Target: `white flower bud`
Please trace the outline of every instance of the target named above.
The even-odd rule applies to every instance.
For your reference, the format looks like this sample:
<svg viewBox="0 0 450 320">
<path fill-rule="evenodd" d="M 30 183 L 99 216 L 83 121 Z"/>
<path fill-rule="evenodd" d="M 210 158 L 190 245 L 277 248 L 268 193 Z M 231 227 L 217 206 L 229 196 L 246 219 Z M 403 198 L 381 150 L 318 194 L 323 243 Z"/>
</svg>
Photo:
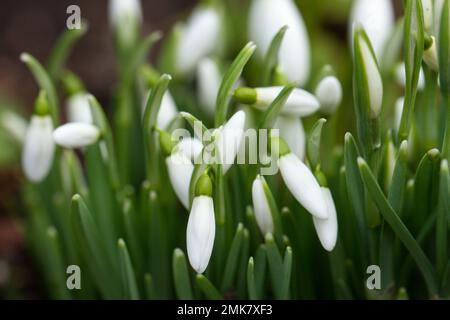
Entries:
<svg viewBox="0 0 450 320">
<path fill-rule="evenodd" d="M 310 46 L 307 31 L 302 17 L 298 9 L 292 0 L 253 0 L 250 10 L 249 21 L 249 36 L 251 41 L 254 41 L 257 46 L 257 52 L 261 58 L 265 56 L 273 38 L 283 26 L 288 26 L 279 53 L 279 68 L 282 74 L 286 76 L 289 82 L 295 82 L 301 86 L 305 84 L 309 78 L 310 68 Z"/>
<path fill-rule="evenodd" d="M 252 187 L 252 198 L 256 221 L 263 235 L 269 233 L 273 233 L 273 221 L 270 207 L 264 188 L 264 182 L 262 178 L 258 175 L 253 182 Z"/>
<path fill-rule="evenodd" d="M 364 70 L 364 76 L 365 84 L 368 90 L 368 98 L 370 102 L 370 106 L 371 116 L 374 118 L 378 117 L 381 111 L 382 106 L 383 94 L 383 85 L 381 75 L 379 71 L 377 61 L 370 47 L 368 40 L 363 34 L 363 32 L 358 32 L 358 40 L 359 46 L 356 47 L 357 52 L 361 57 Z"/>
<path fill-rule="evenodd" d="M 396 79 L 398 84 L 404 88 L 406 87 L 406 68 L 404 63 L 401 63 L 397 65 L 395 72 Z M 419 74 L 419 78 L 418 82 L 417 89 L 421 91 L 424 89 L 425 85 L 425 78 L 424 73 L 422 68 L 421 67 Z"/>
<path fill-rule="evenodd" d="M 96 143 L 100 137 L 100 133 L 99 129 L 95 126 L 91 124 L 84 123 L 78 122 L 74 122 L 70 123 L 67 123 L 55 129 L 53 133 L 53 138 L 56 144 L 62 147 L 71 149 L 76 148 L 81 148 Z"/>
<path fill-rule="evenodd" d="M 201 6 L 194 11 L 183 28 L 182 28 L 176 53 L 176 63 L 177 69 L 180 73 L 185 74 L 194 71 L 200 60 L 214 52 L 218 45 L 221 38 L 221 21 L 220 16 L 216 9 L 212 7 Z"/>
<path fill-rule="evenodd" d="M 241 110 L 235 113 L 228 121 L 218 132 L 218 136 L 215 141 L 216 145 L 216 150 L 219 154 L 219 160 L 222 167 L 222 173 L 225 174 L 229 169 L 233 163 L 240 148 L 243 139 L 245 124 L 245 112 Z"/>
<path fill-rule="evenodd" d="M 305 133 L 301 119 L 297 117 L 293 117 L 279 116 L 273 127 L 280 130 L 279 134 L 285 141 L 288 145 L 291 151 L 300 159 L 304 159 L 305 153 L 306 137 Z"/>
<path fill-rule="evenodd" d="M 189 158 L 182 151 L 176 151 L 166 158 L 166 163 L 170 180 L 175 193 L 180 201 L 186 209 L 189 209 L 189 189 L 191 177 L 194 170 L 194 166 Z"/>
<path fill-rule="evenodd" d="M 290 116 L 303 117 L 311 115 L 319 110 L 320 104 L 316 97 L 308 92 L 302 89 L 295 88 L 291 93 L 288 98 L 280 113 L 281 115 Z M 280 93 L 284 87 L 275 86 L 277 87 L 269 87 L 255 88 L 256 92 L 256 102 L 254 106 L 259 109 L 263 110 L 267 109 Z"/>
<path fill-rule="evenodd" d="M 331 193 L 328 188 L 322 187 L 321 189 L 328 211 L 328 219 L 320 219 L 313 216 L 313 221 L 316 232 L 321 243 L 325 250 L 331 252 L 334 248 L 336 244 L 338 231 L 338 224 L 336 210 L 333 198 Z"/>
<path fill-rule="evenodd" d="M 343 90 L 340 81 L 334 76 L 326 76 L 320 81 L 315 90 L 315 95 L 318 100 L 320 104 L 320 110 L 325 114 L 331 115 L 335 112 L 337 108 L 342 102 Z"/>
<path fill-rule="evenodd" d="M 349 28 L 351 32 L 354 25 L 357 24 L 361 24 L 364 28 L 371 42 L 377 58 L 380 61 L 388 39 L 394 27 L 395 17 L 393 5 L 391 0 L 355 0 L 353 2 L 349 24 Z"/>
<path fill-rule="evenodd" d="M 89 95 L 85 93 L 78 93 L 69 97 L 67 101 L 67 113 L 69 122 L 80 122 L 92 124 L 93 123 L 92 114 L 88 98 Z"/>
<path fill-rule="evenodd" d="M 141 4 L 139 0 L 109 0 L 109 20 L 111 25 L 114 29 L 120 27 L 120 23 L 126 23 L 123 21 L 135 21 L 139 23 L 142 21 L 142 13 Z"/>
<path fill-rule="evenodd" d="M 402 114 L 403 113 L 404 101 L 405 97 L 401 97 L 396 100 L 395 105 L 394 123 L 396 131 L 398 132 L 400 127 Z"/>
<path fill-rule="evenodd" d="M 433 32 L 434 25 L 433 16 L 434 15 L 433 8 L 433 0 L 422 0 L 423 15 L 424 21 L 424 29 L 428 34 L 432 34 Z"/>
<path fill-rule="evenodd" d="M 207 267 L 211 256 L 215 237 L 215 217 L 213 200 L 211 197 L 202 195 L 194 198 L 188 221 L 186 236 L 187 251 L 190 264 L 197 273 L 203 273 Z"/>
<path fill-rule="evenodd" d="M 279 166 L 283 180 L 292 194 L 303 207 L 314 216 L 320 219 L 328 219 L 328 209 L 320 186 L 316 179 L 308 167 L 299 159 L 294 154 L 290 153 L 279 158 Z"/>
<path fill-rule="evenodd" d="M 27 123 L 22 117 L 15 113 L 7 110 L 4 110 L 0 115 L 1 127 L 5 129 L 17 142 L 22 143 L 24 142 L 27 130 Z"/>
<path fill-rule="evenodd" d="M 53 131 L 53 126 L 51 118 L 49 115 L 43 116 L 34 115 L 32 117 L 26 133 L 22 156 L 22 167 L 25 174 L 28 179 L 33 182 L 41 182 L 48 174 L 51 168 L 53 161 L 55 147 L 52 135 Z"/>
<path fill-rule="evenodd" d="M 222 78 L 221 74 L 217 65 L 213 60 L 208 58 L 204 58 L 199 62 L 197 70 L 197 89 L 198 99 L 205 112 L 210 116 L 213 116 L 215 112 L 217 95 L 221 84 Z"/>
</svg>

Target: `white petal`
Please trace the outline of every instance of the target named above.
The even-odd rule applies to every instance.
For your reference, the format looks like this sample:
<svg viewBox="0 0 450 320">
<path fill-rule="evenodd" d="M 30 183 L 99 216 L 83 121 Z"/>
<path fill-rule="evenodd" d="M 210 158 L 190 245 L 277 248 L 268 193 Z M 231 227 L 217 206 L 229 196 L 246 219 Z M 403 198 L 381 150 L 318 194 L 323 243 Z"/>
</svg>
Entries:
<svg viewBox="0 0 450 320">
<path fill-rule="evenodd" d="M 252 185 L 252 195 L 253 205 L 255 213 L 255 217 L 258 225 L 263 235 L 269 233 L 273 233 L 273 221 L 269 204 L 267 198 L 265 194 L 262 180 L 260 176 L 257 176 Z"/>
<path fill-rule="evenodd" d="M 330 191 L 328 188 L 322 187 L 322 193 L 326 203 L 328 211 L 328 219 L 319 219 L 313 216 L 313 221 L 316 232 L 320 241 L 322 245 L 326 250 L 331 252 L 334 248 L 337 240 L 338 228 L 338 224 L 335 205 Z"/>
<path fill-rule="evenodd" d="M 394 27 L 395 19 L 394 9 L 391 0 L 355 0 L 352 5 L 351 16 L 349 23 L 349 30 L 352 30 L 352 26 L 356 23 L 363 26 L 373 46 L 378 61 L 380 61 L 387 41 Z M 351 36 L 350 39 L 354 39 Z"/>
<path fill-rule="evenodd" d="M 434 3 L 434 37 L 435 35 L 436 39 L 439 39 L 440 24 L 441 20 L 444 3 L 444 0 L 435 0 Z"/>
<path fill-rule="evenodd" d="M 169 91 L 166 91 L 166 92 L 163 97 L 160 108 L 157 118 L 157 126 L 162 129 L 167 129 L 167 128 L 172 121 L 177 115 L 177 108 L 174 100 L 172 96 Z"/>
<path fill-rule="evenodd" d="M 360 44 L 360 48 L 364 65 L 367 85 L 368 85 L 370 104 L 371 113 L 373 117 L 378 117 L 381 111 L 383 95 L 383 85 L 381 75 L 378 68 L 376 60 L 371 51 L 368 43 L 363 39 L 361 39 Z"/>
<path fill-rule="evenodd" d="M 194 198 L 191 211 L 189 217 L 187 228 L 186 237 L 187 250 L 189 261 L 193 269 L 198 273 L 203 273 L 207 267 L 211 256 L 215 235 L 215 221 L 214 206 L 212 198 L 207 196 L 201 196 Z"/>
<path fill-rule="evenodd" d="M 198 99 L 205 112 L 212 117 L 215 113 L 216 100 L 217 94 L 221 85 L 222 77 L 217 65 L 213 60 L 208 58 L 204 58 L 199 62 L 197 70 L 197 91 Z"/>
<path fill-rule="evenodd" d="M 187 138 L 184 138 L 179 142 L 177 146 L 177 150 L 178 150 L 186 156 L 186 157 L 192 161 L 196 161 L 194 160 L 197 159 L 201 152 L 203 148 L 203 144 L 202 143 L 199 139 L 190 137 L 185 137 Z"/>
<path fill-rule="evenodd" d="M 88 98 L 88 94 L 84 93 L 78 93 L 68 98 L 67 103 L 67 113 L 69 122 L 74 122 L 93 123 L 92 115 L 90 106 Z"/>
<path fill-rule="evenodd" d="M 284 26 L 288 25 L 279 53 L 279 66 L 282 72 L 290 82 L 296 82 L 301 86 L 305 84 L 309 77 L 310 67 L 310 46 L 307 31 L 302 17 L 298 9 L 292 0 L 253 0 L 250 10 L 249 23 L 249 32 L 250 40 L 255 42 L 257 46 L 257 51 L 260 57 L 264 57 L 275 34 Z"/>
<path fill-rule="evenodd" d="M 406 87 L 406 68 L 404 63 L 401 63 L 397 65 L 395 72 L 397 83 L 404 88 Z M 424 73 L 422 68 L 421 67 L 419 74 L 418 86 L 418 90 L 423 90 L 425 86 L 425 78 Z"/>
<path fill-rule="evenodd" d="M 217 47 L 221 37 L 220 32 L 220 17 L 217 11 L 210 7 L 199 7 L 192 13 L 183 30 L 179 41 L 176 55 L 177 59 L 177 68 L 179 72 L 184 73 L 192 72 L 196 67 L 199 61 L 213 52 Z"/>
<path fill-rule="evenodd" d="M 434 13 L 433 12 L 433 0 L 422 0 L 422 4 L 424 21 L 424 27 L 425 31 L 429 34 L 433 34 L 434 23 L 433 18 Z"/>
<path fill-rule="evenodd" d="M 216 147 L 218 151 L 220 156 L 219 160 L 222 165 L 222 171 L 224 175 L 234 162 L 237 154 L 240 149 L 241 144 L 244 133 L 245 119 L 245 112 L 241 110 L 235 113 L 228 121 L 223 127 L 216 141 Z"/>
<path fill-rule="evenodd" d="M 302 123 L 301 119 L 296 117 L 291 117 L 279 116 L 275 122 L 274 127 L 280 130 L 280 135 L 286 142 L 293 153 L 300 159 L 304 159 L 305 152 L 306 138 L 304 129 Z"/>
<path fill-rule="evenodd" d="M 138 21 L 142 21 L 142 13 L 141 4 L 139 0 L 109 0 L 109 19 L 111 24 L 114 28 L 119 26 L 120 21 L 125 18 L 129 19 L 130 18 Z"/>
<path fill-rule="evenodd" d="M 342 101 L 343 91 L 340 81 L 334 76 L 327 76 L 322 79 L 317 86 L 315 91 L 315 95 L 320 103 L 320 110 L 324 113 L 330 115 L 334 113 Z"/>
<path fill-rule="evenodd" d="M 404 97 L 399 97 L 395 103 L 395 109 L 394 122 L 397 133 L 398 132 L 400 127 L 402 114 L 403 110 L 404 102 Z"/>
<path fill-rule="evenodd" d="M 320 106 L 319 102 L 315 96 L 304 90 L 296 88 L 291 93 L 281 111 L 281 115 L 303 117 L 308 116 L 318 111 Z M 255 107 L 263 110 L 267 108 L 276 98 L 279 94 L 282 91 L 283 87 L 276 86 L 278 87 L 270 87 L 256 88 L 257 100 Z"/>
<path fill-rule="evenodd" d="M 194 166 L 189 158 L 181 152 L 178 151 L 173 153 L 168 157 L 166 159 L 166 163 L 170 180 L 175 193 L 180 201 L 186 209 L 189 209 L 189 188 L 190 182 L 194 168 Z"/>
<path fill-rule="evenodd" d="M 95 126 L 90 124 L 78 122 L 70 122 L 72 123 L 67 123 L 55 129 L 53 136 L 55 143 L 63 147 L 68 148 L 79 148 L 87 146 L 93 144 L 99 140 L 100 134 L 99 129 Z"/>
<path fill-rule="evenodd" d="M 431 36 L 433 43 L 430 48 L 424 51 L 423 55 L 423 59 L 428 66 L 433 70 L 436 72 L 439 72 L 439 65 L 437 49 L 436 40 L 433 36 Z M 423 72 L 421 68 L 421 73 L 423 77 Z M 420 84 L 420 77 L 419 79 L 419 86 Z"/>
<path fill-rule="evenodd" d="M 314 176 L 308 167 L 292 153 L 282 156 L 279 160 L 279 165 L 282 177 L 287 187 L 300 204 L 309 212 L 314 216 L 321 219 L 326 219 L 328 216 L 328 211 L 325 200 L 321 191 L 321 188 Z"/>
<path fill-rule="evenodd" d="M 33 182 L 40 182 L 47 176 L 51 168 L 53 161 L 55 147 L 52 135 L 53 131 L 53 124 L 50 116 L 32 116 L 30 123 L 28 127 L 24 143 L 22 158 L 22 166 L 25 174 L 28 179 Z"/>
</svg>

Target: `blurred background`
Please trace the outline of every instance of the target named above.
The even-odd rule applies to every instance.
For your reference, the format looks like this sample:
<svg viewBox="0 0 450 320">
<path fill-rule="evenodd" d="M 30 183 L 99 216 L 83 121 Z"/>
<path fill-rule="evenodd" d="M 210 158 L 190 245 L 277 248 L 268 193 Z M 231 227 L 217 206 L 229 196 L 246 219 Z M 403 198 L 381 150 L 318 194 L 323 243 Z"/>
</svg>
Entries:
<svg viewBox="0 0 450 320">
<path fill-rule="evenodd" d="M 22 52 L 29 52 L 41 61 L 45 62 L 56 40 L 65 27 L 67 18 L 66 9 L 69 5 L 76 4 L 81 8 L 82 19 L 88 21 L 89 29 L 86 35 L 76 44 L 68 61 L 68 68 L 80 76 L 89 91 L 95 95 L 103 105 L 108 106 L 108 98 L 114 87 L 116 71 L 112 37 L 107 15 L 108 0 L 91 1 L 87 0 L 2 0 L 0 7 L 0 110 L 7 109 L 13 110 L 28 118 L 38 91 L 35 81 L 24 64 L 20 62 L 19 57 Z M 0 129 L 0 299 L 8 293 L 8 297 L 23 298 L 38 298 L 43 296 L 38 274 L 34 268 L 32 260 L 24 244 L 21 222 L 24 210 L 20 197 L 20 182 L 22 178 L 20 163 L 20 153 L 4 132 Z M 297 3 L 305 20 L 310 34 L 313 53 L 313 70 L 317 70 L 325 63 L 331 63 L 341 78 L 344 88 L 346 101 L 351 100 L 351 69 L 347 41 L 347 21 L 351 0 L 298 0 Z M 143 33 L 147 34 L 155 30 L 169 31 L 174 22 L 185 18 L 198 1 L 194 0 L 143 0 L 142 4 L 144 18 Z M 245 16 L 250 0 L 222 0 L 235 14 L 234 33 L 236 50 L 240 48 L 246 37 Z M 151 59 L 155 61 L 160 43 L 153 52 Z M 402 0 L 395 0 L 396 9 L 400 9 Z M 342 108 L 352 108 L 350 104 Z"/>
</svg>

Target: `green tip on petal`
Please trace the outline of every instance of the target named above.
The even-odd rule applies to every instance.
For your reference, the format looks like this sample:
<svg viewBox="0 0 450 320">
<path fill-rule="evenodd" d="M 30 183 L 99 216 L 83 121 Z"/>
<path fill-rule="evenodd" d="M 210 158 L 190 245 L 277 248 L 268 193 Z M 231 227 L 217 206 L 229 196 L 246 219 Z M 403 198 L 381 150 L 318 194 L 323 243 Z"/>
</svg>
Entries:
<svg viewBox="0 0 450 320">
<path fill-rule="evenodd" d="M 213 189 L 211 178 L 209 176 L 206 171 L 202 174 L 202 175 L 197 182 L 195 192 L 195 196 L 205 196 L 212 197 Z"/>
<path fill-rule="evenodd" d="M 66 71 L 62 79 L 63 85 L 66 92 L 68 96 L 71 96 L 81 92 L 84 92 L 85 90 L 84 86 L 80 78 L 73 73 L 74 72 Z"/>
<path fill-rule="evenodd" d="M 40 116 L 44 116 L 49 115 L 50 111 L 49 105 L 46 92 L 43 90 L 40 91 L 35 103 L 35 114 L 39 115 Z"/>
<path fill-rule="evenodd" d="M 255 89 L 246 87 L 240 87 L 242 88 L 237 88 L 234 93 L 234 98 L 239 102 L 244 104 L 251 105 L 255 104 L 257 100 L 257 94 Z"/>
</svg>

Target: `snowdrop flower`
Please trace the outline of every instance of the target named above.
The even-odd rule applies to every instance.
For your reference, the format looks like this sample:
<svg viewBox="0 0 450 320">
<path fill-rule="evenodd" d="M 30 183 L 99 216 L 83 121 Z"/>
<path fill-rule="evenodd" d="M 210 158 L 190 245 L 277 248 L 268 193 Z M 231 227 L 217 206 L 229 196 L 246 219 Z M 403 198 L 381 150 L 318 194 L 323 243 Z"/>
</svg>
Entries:
<svg viewBox="0 0 450 320">
<path fill-rule="evenodd" d="M 53 162 L 55 146 L 52 135 L 53 129 L 53 121 L 50 115 L 47 97 L 45 92 L 41 91 L 36 99 L 35 108 L 35 112 L 30 121 L 26 131 L 22 154 L 22 168 L 27 179 L 36 183 L 40 182 L 46 178 L 51 168 Z"/>
<path fill-rule="evenodd" d="M 273 220 L 269 203 L 265 190 L 268 187 L 263 177 L 258 175 L 253 182 L 252 187 L 252 195 L 253 205 L 255 213 L 255 217 L 258 225 L 263 235 L 269 233 L 273 233 L 274 228 L 273 224 Z"/>
<path fill-rule="evenodd" d="M 67 123 L 55 129 L 53 133 L 53 138 L 56 144 L 65 148 L 73 149 L 74 148 L 81 148 L 95 143 L 99 140 L 100 136 L 100 130 L 95 126 L 91 124 L 84 123 L 78 122 L 70 122 L 72 123 Z"/>
<path fill-rule="evenodd" d="M 223 127 L 217 130 L 215 144 L 215 148 L 218 153 L 218 160 L 222 166 L 222 173 L 225 174 L 229 169 L 233 163 L 240 148 L 243 139 L 245 124 L 245 112 L 241 110 L 235 113 L 227 122 Z"/>
<path fill-rule="evenodd" d="M 124 24 L 134 21 L 138 23 L 142 22 L 142 11 L 141 4 L 139 0 L 109 0 L 109 20 L 111 24 L 114 29 L 120 28 L 124 28 Z"/>
<path fill-rule="evenodd" d="M 319 110 L 320 104 L 316 97 L 303 89 L 295 88 L 289 96 L 280 113 L 281 115 L 288 116 L 304 117 L 312 114 Z M 235 90 L 234 96 L 236 100 L 242 103 L 250 105 L 260 110 L 266 110 L 269 106 L 276 98 L 280 93 L 284 87 L 278 86 L 272 87 L 250 88 L 239 88 Z"/>
<path fill-rule="evenodd" d="M 51 168 L 53 161 L 55 147 L 52 134 L 53 132 L 53 124 L 50 115 L 39 115 L 37 114 L 32 116 L 26 132 L 22 156 L 22 165 L 26 178 L 35 183 L 40 182 L 47 176 Z"/>
<path fill-rule="evenodd" d="M 405 88 L 406 84 L 406 73 L 405 64 L 401 63 L 397 65 L 395 72 L 396 79 L 398 84 Z M 421 67 L 419 74 L 418 86 L 418 90 L 423 90 L 425 86 L 425 78 L 424 73 L 422 68 Z"/>
<path fill-rule="evenodd" d="M 176 68 L 182 75 L 194 71 L 200 60 L 215 51 L 221 38 L 221 21 L 219 13 L 213 6 L 199 6 L 192 14 L 183 28 L 182 26 L 179 42 L 177 45 L 176 56 Z"/>
<path fill-rule="evenodd" d="M 250 8 L 249 23 L 249 37 L 251 41 L 254 41 L 258 48 L 257 51 L 261 58 L 265 56 L 272 40 L 276 33 L 284 26 L 288 25 L 279 53 L 279 68 L 282 74 L 286 76 L 289 82 L 296 82 L 301 86 L 305 84 L 309 78 L 310 68 L 310 46 L 307 31 L 302 17 L 296 6 L 292 0 L 253 0 Z"/>
<path fill-rule="evenodd" d="M 296 156 L 300 159 L 304 159 L 305 155 L 306 136 L 302 122 L 300 118 L 296 117 L 278 116 L 273 128 L 279 129 L 279 133 L 281 137 L 285 140 L 289 147 Z"/>
<path fill-rule="evenodd" d="M 90 124 L 93 123 L 92 115 L 87 93 L 81 92 L 73 95 L 68 98 L 67 103 L 67 113 L 69 122 L 81 122 Z"/>
<path fill-rule="evenodd" d="M 215 112 L 216 100 L 217 94 L 219 90 L 221 84 L 222 78 L 221 74 L 217 65 L 212 59 L 208 58 L 203 58 L 199 63 L 197 69 L 197 89 L 198 99 L 205 112 L 210 116 L 213 116 Z"/>
<path fill-rule="evenodd" d="M 321 243 L 325 250 L 331 252 L 334 248 L 336 244 L 338 231 L 338 224 L 336 210 L 333 198 L 331 193 L 329 189 L 325 187 L 321 187 L 321 192 L 325 201 L 326 207 L 327 207 L 328 217 L 327 219 L 320 219 L 314 216 L 313 217 L 313 222 L 316 232 Z"/>
<path fill-rule="evenodd" d="M 187 250 L 189 261 L 193 269 L 198 273 L 203 273 L 207 267 L 211 256 L 215 237 L 215 220 L 214 205 L 212 195 L 212 183 L 207 174 L 203 174 L 197 183 L 195 195 L 189 217 L 186 234 L 186 238 Z"/>
<path fill-rule="evenodd" d="M 394 9 L 391 0 L 354 0 L 352 6 L 351 15 L 349 23 L 350 31 L 354 31 L 352 29 L 355 24 L 361 24 L 366 31 L 372 45 L 378 61 L 380 61 L 387 41 L 394 27 L 395 19 Z"/>
<path fill-rule="evenodd" d="M 320 104 L 320 110 L 325 114 L 329 115 L 333 114 L 341 103 L 343 94 L 343 90 L 340 82 L 335 76 L 329 75 L 320 80 L 315 90 L 315 95 L 318 100 Z"/>
<path fill-rule="evenodd" d="M 202 143 L 198 139 L 187 137 L 189 138 L 184 138 L 177 144 L 173 140 L 171 135 L 164 131 L 160 131 L 160 145 L 162 150 L 166 157 L 165 160 L 171 184 L 177 197 L 184 207 L 188 210 L 190 205 L 189 200 L 189 188 L 194 166 L 192 162 L 200 155 L 203 147 Z"/>
<path fill-rule="evenodd" d="M 299 203 L 309 212 L 314 216 L 320 219 L 327 219 L 329 215 L 327 206 L 320 185 L 310 170 L 297 156 L 292 153 L 284 140 L 278 137 L 272 136 L 271 139 L 271 152 L 279 154 L 279 168 L 284 182 L 289 190 Z"/>
<path fill-rule="evenodd" d="M 355 44 L 354 45 L 355 60 L 360 61 L 364 70 L 361 81 L 364 81 L 368 91 L 367 94 L 369 102 L 370 114 L 372 118 L 377 118 L 381 112 L 383 95 L 383 85 L 376 58 L 372 49 L 370 41 L 362 28 L 356 26 L 354 37 Z"/>
<path fill-rule="evenodd" d="M 436 41 L 434 36 L 430 36 L 428 39 L 428 43 L 425 48 L 423 55 L 423 59 L 426 64 L 433 70 L 437 73 L 439 71 L 437 47 L 436 45 Z M 421 70 L 421 74 L 424 78 L 422 69 Z M 419 85 L 420 83 L 420 77 L 419 79 Z"/>
</svg>

